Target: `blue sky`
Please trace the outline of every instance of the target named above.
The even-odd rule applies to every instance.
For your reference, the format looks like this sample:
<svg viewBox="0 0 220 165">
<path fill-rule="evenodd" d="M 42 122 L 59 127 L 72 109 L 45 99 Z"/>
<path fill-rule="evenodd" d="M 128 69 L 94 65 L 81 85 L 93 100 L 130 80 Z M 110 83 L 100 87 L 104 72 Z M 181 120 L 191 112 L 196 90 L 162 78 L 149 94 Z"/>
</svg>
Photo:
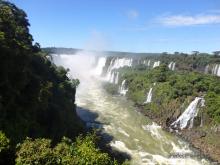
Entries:
<svg viewBox="0 0 220 165">
<path fill-rule="evenodd" d="M 30 31 L 36 42 L 40 43 L 42 47 L 52 46 L 80 48 L 89 49 L 142 52 L 172 52 L 176 51 L 185 52 L 189 52 L 196 50 L 203 52 L 211 52 L 216 50 L 220 50 L 220 0 L 10 0 L 27 13 L 30 24 L 31 24 Z"/>
</svg>

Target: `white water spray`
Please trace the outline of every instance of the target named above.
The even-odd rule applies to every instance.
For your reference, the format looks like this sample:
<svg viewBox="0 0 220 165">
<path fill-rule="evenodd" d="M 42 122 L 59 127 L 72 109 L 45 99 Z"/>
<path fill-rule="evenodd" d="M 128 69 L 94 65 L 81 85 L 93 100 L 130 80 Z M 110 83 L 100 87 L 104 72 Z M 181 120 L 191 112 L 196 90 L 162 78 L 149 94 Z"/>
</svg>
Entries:
<svg viewBox="0 0 220 165">
<path fill-rule="evenodd" d="M 126 153 L 131 156 L 131 165 L 162 164 L 170 165 L 179 164 L 203 164 L 201 158 L 191 157 L 170 157 L 170 153 L 175 153 L 177 149 L 191 149 L 185 144 L 179 143 L 179 139 L 165 132 L 158 126 L 149 124 L 150 119 L 138 114 L 130 102 L 119 96 L 112 96 L 107 94 L 102 88 L 101 79 L 94 75 L 93 69 L 96 58 L 89 55 L 84 55 L 78 52 L 77 55 L 60 55 L 56 64 L 62 65 L 70 69 L 70 73 L 73 78 L 80 78 L 80 85 L 77 90 L 76 99 L 76 104 L 81 108 L 77 110 L 78 115 L 83 119 L 86 118 L 89 120 L 85 120 L 89 126 L 97 128 L 102 128 L 103 133 L 112 136 L 113 138 L 110 143 L 111 146 L 118 150 Z M 121 85 L 122 89 L 127 90 L 126 83 L 124 79 Z M 101 73 L 101 71 L 95 67 L 98 71 L 94 73 Z"/>
<path fill-rule="evenodd" d="M 193 123 L 194 119 L 197 115 L 199 110 L 199 106 L 202 107 L 206 105 L 204 105 L 205 101 L 204 98 L 198 97 L 196 97 L 190 104 L 182 114 L 183 115 L 180 115 L 178 119 L 174 122 L 171 125 L 172 128 L 178 128 L 183 129 L 188 127 L 191 128 L 193 127 Z"/>
<path fill-rule="evenodd" d="M 100 57 L 99 56 L 97 65 L 93 72 L 94 74 L 100 76 L 101 75 L 103 71 L 103 67 L 105 66 L 106 62 L 106 57 Z"/>
<path fill-rule="evenodd" d="M 133 62 L 132 58 L 120 58 L 116 57 L 118 58 L 112 58 L 112 59 L 109 66 L 107 70 L 106 76 L 106 80 L 109 81 L 111 80 L 111 77 L 113 70 L 121 68 L 125 66 L 127 66 L 131 67 L 132 65 L 132 60 Z"/>
</svg>

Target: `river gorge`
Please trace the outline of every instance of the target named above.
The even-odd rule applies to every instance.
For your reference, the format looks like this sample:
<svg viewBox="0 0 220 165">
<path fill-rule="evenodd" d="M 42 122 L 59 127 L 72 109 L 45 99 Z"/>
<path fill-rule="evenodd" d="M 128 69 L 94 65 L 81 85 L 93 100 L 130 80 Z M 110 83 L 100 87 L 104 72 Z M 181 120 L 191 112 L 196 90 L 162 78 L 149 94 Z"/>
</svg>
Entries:
<svg viewBox="0 0 220 165">
<path fill-rule="evenodd" d="M 69 77 L 78 78 L 80 81 L 80 85 L 77 90 L 76 99 L 76 103 L 79 108 L 78 108 L 77 112 L 81 119 L 85 121 L 87 126 L 100 129 L 103 134 L 107 134 L 113 138 L 109 144 L 112 148 L 130 155 L 131 159 L 130 162 L 135 165 L 140 164 L 183 164 L 211 164 L 208 160 L 201 156 L 184 141 L 170 133 L 165 131 L 158 125 L 148 118 L 137 111 L 132 102 L 128 101 L 125 97 L 118 95 L 113 96 L 107 93 L 102 87 L 102 82 L 106 81 L 106 77 L 101 77 L 102 70 L 104 66 L 105 60 L 98 62 L 96 57 L 92 54 L 88 52 L 80 52 L 75 55 L 53 55 L 53 59 L 55 64 L 63 66 L 70 69 Z"/>
</svg>

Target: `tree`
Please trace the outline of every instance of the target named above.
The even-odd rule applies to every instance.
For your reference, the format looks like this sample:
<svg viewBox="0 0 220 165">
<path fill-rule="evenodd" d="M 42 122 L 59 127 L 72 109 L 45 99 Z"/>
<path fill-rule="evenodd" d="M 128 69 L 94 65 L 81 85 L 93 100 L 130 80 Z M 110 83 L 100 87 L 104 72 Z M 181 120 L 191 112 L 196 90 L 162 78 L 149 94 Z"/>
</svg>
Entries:
<svg viewBox="0 0 220 165">
<path fill-rule="evenodd" d="M 180 53 L 176 51 L 175 53 L 174 51 L 174 55 L 179 55 Z"/>
<path fill-rule="evenodd" d="M 45 139 L 37 139 L 33 140 L 30 138 L 26 138 L 26 139 L 22 144 L 18 145 L 18 150 L 16 154 L 17 158 L 16 159 L 16 164 L 19 165 L 37 164 L 42 165 L 52 165 L 56 164 L 56 159 L 51 148 L 51 140 Z"/>
<path fill-rule="evenodd" d="M 192 51 L 192 55 L 196 56 L 201 52 L 198 51 Z"/>
<path fill-rule="evenodd" d="M 55 141 L 65 136 L 72 138 L 74 137 L 84 130 L 82 122 L 76 113 L 75 98 L 76 87 L 80 83 L 77 79 L 73 81 L 68 78 L 67 74 L 68 70 L 56 66 L 51 62 L 48 54 L 41 51 L 39 43 L 32 44 L 33 39 L 29 31 L 29 23 L 25 12 L 9 2 L 4 1 L 0 1 L 0 84 L 0 121 L 1 119 L 0 129 L 6 133 L 12 144 L 14 146 L 20 141 L 25 139 L 26 136 L 34 138 L 39 137 L 45 137 L 50 138 Z"/>
<path fill-rule="evenodd" d="M 8 138 L 6 136 L 1 130 L 0 133 L 0 154 L 4 151 L 9 149 L 9 142 L 10 142 Z"/>
<path fill-rule="evenodd" d="M 63 137 L 62 141 L 52 148 L 51 145 L 51 140 L 42 138 L 39 138 L 34 140 L 30 138 L 26 138 L 26 140 L 17 147 L 16 157 L 16 164 L 19 165 L 37 164 L 42 165 L 86 165 L 96 165 L 94 164 L 101 165 L 115 165 L 119 164 L 115 161 L 112 161 L 108 154 L 103 152 L 97 148 L 96 143 L 96 134 L 89 134 L 85 137 L 81 136 L 77 137 L 75 142 L 68 138 Z"/>
<path fill-rule="evenodd" d="M 213 52 L 214 56 L 218 57 L 216 56 L 220 56 L 220 51 L 215 51 Z"/>
</svg>

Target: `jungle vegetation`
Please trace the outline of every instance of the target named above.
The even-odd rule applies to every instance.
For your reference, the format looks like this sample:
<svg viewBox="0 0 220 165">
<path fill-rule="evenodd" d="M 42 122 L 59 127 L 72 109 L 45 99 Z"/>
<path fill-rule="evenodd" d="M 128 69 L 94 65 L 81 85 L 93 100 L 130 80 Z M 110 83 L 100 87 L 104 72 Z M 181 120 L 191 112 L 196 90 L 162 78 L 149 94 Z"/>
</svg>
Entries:
<svg viewBox="0 0 220 165">
<path fill-rule="evenodd" d="M 109 155 L 98 148 L 97 143 L 97 137 L 93 134 L 86 134 L 83 122 L 79 118 L 76 113 L 75 96 L 76 89 L 79 83 L 78 79 L 71 79 L 67 77 L 68 70 L 62 67 L 58 67 L 50 61 L 50 56 L 44 51 L 42 51 L 38 43 L 33 43 L 33 38 L 29 31 L 29 23 L 25 12 L 9 2 L 0 0 L 0 5 L 0 115 L 0 164 L 19 164 L 17 165 L 34 164 L 46 165 L 53 164 L 71 164 L 75 165 L 92 164 L 117 164 L 117 162 L 111 159 Z"/>
</svg>

